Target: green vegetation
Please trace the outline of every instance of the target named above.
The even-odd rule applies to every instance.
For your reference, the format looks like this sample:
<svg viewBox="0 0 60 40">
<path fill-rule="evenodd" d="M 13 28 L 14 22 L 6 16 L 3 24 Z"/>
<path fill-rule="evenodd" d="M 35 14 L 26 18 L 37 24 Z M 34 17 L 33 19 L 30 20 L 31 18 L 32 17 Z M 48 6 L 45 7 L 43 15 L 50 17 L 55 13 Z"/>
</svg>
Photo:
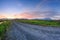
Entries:
<svg viewBox="0 0 60 40">
<path fill-rule="evenodd" d="M 6 20 L 4 21 L 0 21 L 0 38 L 3 39 L 4 39 L 5 31 L 6 33 L 6 27 L 7 29 L 10 24 L 10 21 Z"/>
<path fill-rule="evenodd" d="M 27 23 L 32 24 L 44 26 L 50 26 L 55 27 L 60 26 L 60 21 L 56 20 L 16 20 L 19 22 Z"/>
</svg>

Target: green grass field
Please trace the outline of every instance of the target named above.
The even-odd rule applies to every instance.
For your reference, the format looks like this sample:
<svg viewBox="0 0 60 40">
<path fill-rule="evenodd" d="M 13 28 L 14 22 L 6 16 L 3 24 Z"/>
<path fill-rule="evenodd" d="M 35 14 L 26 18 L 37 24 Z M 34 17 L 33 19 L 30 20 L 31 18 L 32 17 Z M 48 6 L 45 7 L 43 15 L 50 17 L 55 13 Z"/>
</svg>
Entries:
<svg viewBox="0 0 60 40">
<path fill-rule="evenodd" d="M 4 21 L 0 21 L 0 38 L 3 39 L 6 31 L 6 28 L 10 25 L 10 21 L 6 20 Z"/>
<path fill-rule="evenodd" d="M 60 21 L 56 20 L 16 20 L 19 22 L 27 23 L 32 24 L 44 26 L 47 26 L 58 27 L 60 26 Z"/>
</svg>

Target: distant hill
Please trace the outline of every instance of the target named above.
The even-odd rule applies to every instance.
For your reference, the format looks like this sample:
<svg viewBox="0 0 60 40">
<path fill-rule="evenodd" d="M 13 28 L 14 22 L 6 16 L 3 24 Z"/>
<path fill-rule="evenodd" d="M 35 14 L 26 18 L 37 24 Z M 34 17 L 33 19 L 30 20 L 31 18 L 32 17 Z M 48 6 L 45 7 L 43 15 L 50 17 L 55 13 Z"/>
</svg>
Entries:
<svg viewBox="0 0 60 40">
<path fill-rule="evenodd" d="M 53 20 L 50 18 L 44 18 L 44 20 Z"/>
<path fill-rule="evenodd" d="M 33 19 L 36 20 L 53 20 L 50 18 L 42 18 L 44 19 L 38 18 Z"/>
</svg>

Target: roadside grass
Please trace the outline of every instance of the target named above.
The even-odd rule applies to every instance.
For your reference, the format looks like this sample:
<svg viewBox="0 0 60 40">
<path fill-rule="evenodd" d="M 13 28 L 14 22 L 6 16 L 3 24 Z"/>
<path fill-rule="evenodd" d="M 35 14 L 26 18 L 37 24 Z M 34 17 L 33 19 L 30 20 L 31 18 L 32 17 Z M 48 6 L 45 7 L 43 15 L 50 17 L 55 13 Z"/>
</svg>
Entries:
<svg viewBox="0 0 60 40">
<path fill-rule="evenodd" d="M 6 29 L 10 24 L 10 21 L 6 20 L 5 21 L 1 21 L 0 24 L 1 22 L 0 27 L 0 36 L 1 40 L 3 40 L 5 35 Z"/>
<path fill-rule="evenodd" d="M 27 23 L 32 24 L 44 26 L 47 26 L 58 27 L 60 26 L 60 21 L 56 20 L 16 20 L 19 22 Z"/>
</svg>

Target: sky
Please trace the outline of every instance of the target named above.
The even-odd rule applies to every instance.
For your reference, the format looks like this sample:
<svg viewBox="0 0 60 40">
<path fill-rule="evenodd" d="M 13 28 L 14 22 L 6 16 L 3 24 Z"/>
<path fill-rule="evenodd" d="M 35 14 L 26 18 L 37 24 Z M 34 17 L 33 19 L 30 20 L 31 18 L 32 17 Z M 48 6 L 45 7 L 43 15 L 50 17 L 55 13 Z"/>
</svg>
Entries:
<svg viewBox="0 0 60 40">
<path fill-rule="evenodd" d="M 34 19 L 47 19 L 60 20 L 60 0 L 0 0 L 0 18 L 21 18 Z"/>
</svg>

